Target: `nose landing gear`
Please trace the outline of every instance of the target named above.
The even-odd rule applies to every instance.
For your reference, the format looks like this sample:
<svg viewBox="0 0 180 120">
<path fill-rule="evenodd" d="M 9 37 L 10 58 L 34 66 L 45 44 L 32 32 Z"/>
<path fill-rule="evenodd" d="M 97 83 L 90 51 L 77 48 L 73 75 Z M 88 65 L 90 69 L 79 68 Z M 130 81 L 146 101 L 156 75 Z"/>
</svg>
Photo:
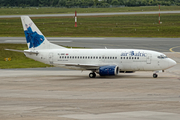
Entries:
<svg viewBox="0 0 180 120">
<path fill-rule="evenodd" d="M 158 76 L 155 72 L 153 75 L 153 78 L 157 78 Z"/>
</svg>

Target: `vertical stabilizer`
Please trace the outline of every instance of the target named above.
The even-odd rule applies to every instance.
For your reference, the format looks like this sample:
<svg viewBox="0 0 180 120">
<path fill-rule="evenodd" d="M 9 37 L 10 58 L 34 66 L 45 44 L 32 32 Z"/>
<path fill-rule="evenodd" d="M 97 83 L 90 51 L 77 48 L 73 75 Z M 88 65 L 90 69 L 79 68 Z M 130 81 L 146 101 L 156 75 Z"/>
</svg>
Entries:
<svg viewBox="0 0 180 120">
<path fill-rule="evenodd" d="M 32 50 L 45 49 L 67 49 L 61 46 L 56 45 L 49 42 L 46 38 L 37 27 L 34 23 L 29 17 L 30 16 L 21 16 L 21 19 L 25 35 L 28 47 L 28 49 Z"/>
</svg>

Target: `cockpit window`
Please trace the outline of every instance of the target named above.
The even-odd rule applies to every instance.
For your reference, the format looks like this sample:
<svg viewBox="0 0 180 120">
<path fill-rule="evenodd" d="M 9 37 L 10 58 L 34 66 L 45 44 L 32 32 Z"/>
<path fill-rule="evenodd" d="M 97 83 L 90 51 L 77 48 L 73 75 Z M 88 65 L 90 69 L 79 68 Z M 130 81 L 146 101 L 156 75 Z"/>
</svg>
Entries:
<svg viewBox="0 0 180 120">
<path fill-rule="evenodd" d="M 159 55 L 158 58 L 160 59 L 164 59 L 168 57 L 164 55 L 163 55 Z"/>
</svg>

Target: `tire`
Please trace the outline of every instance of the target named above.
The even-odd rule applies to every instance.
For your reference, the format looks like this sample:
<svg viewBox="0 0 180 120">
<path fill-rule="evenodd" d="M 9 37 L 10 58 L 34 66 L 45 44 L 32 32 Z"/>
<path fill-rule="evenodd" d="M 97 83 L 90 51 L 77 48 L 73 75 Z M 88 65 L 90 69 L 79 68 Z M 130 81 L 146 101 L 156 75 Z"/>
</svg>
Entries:
<svg viewBox="0 0 180 120">
<path fill-rule="evenodd" d="M 157 78 L 159 76 L 157 74 L 153 74 L 153 78 Z"/>
<path fill-rule="evenodd" d="M 96 74 L 94 73 L 90 73 L 89 76 L 91 78 L 95 78 L 96 76 Z"/>
</svg>

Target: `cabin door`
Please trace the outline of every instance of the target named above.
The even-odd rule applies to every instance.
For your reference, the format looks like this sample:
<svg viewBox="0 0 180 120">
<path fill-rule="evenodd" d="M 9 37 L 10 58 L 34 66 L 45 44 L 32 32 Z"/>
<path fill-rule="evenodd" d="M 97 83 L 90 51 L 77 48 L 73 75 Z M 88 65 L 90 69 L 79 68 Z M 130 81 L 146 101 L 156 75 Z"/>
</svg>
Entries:
<svg viewBox="0 0 180 120">
<path fill-rule="evenodd" d="M 147 64 L 151 64 L 151 56 L 152 58 L 151 54 L 147 54 L 146 61 L 147 59 L 146 63 L 147 61 Z"/>
<path fill-rule="evenodd" d="M 53 63 L 53 53 L 49 53 L 49 61 L 52 66 Z"/>
</svg>

